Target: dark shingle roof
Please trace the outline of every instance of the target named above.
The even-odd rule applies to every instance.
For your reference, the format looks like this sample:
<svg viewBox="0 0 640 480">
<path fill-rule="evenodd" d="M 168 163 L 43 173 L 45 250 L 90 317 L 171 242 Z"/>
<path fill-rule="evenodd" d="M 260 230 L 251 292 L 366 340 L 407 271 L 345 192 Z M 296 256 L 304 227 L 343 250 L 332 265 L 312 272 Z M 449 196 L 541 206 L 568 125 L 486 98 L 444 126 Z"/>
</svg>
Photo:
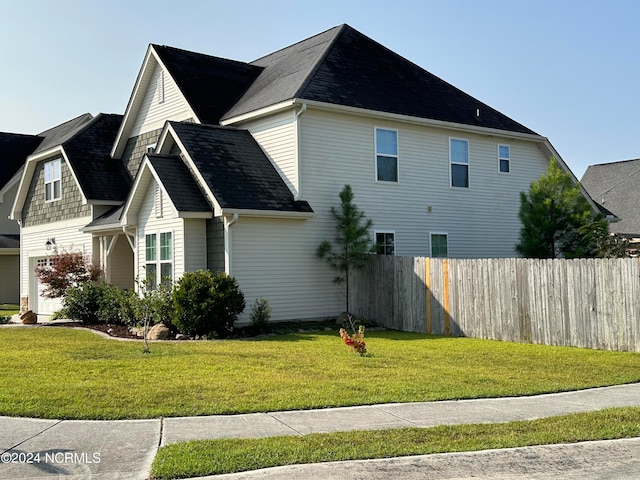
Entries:
<svg viewBox="0 0 640 480">
<path fill-rule="evenodd" d="M 89 113 L 85 113 L 52 128 L 41 132 L 38 136 L 43 138 L 43 141 L 33 153 L 39 153 L 48 149 L 62 144 L 74 135 L 94 118 Z"/>
<path fill-rule="evenodd" d="M 194 111 L 201 123 L 218 124 L 222 116 L 241 96 L 261 72 L 262 68 L 244 63 L 192 52 L 166 46 L 151 45 L 156 52 Z"/>
<path fill-rule="evenodd" d="M 229 118 L 290 99 L 297 98 L 396 114 L 529 134 L 536 133 L 402 57 L 347 25 L 342 25 L 252 62 L 265 69 L 245 94 L 223 118 Z"/>
<path fill-rule="evenodd" d="M 67 156 L 84 194 L 88 200 L 119 201 L 125 201 L 132 183 L 131 179 L 123 164 L 119 161 L 110 157 L 110 151 L 122 120 L 122 115 L 108 114 L 100 114 L 76 132 L 62 144 Z"/>
<path fill-rule="evenodd" d="M 215 126 L 171 122 L 171 125 L 221 207 L 228 208 L 299 212 L 313 212 L 306 201 L 295 201 L 291 192 L 261 148 L 248 131 Z"/>
<path fill-rule="evenodd" d="M 91 222 L 85 228 L 95 227 L 114 226 L 120 227 L 120 224 L 121 215 L 124 208 L 124 204 L 111 208 Z"/>
<path fill-rule="evenodd" d="M 582 185 L 592 198 L 618 217 L 621 221 L 610 224 L 610 231 L 626 235 L 640 235 L 640 187 L 640 159 L 625 161 L 601 164 L 589 166 L 581 180 Z"/>
<path fill-rule="evenodd" d="M 151 164 L 158 175 L 168 194 L 172 202 L 178 211 L 189 212 L 210 212 L 212 209 L 197 184 L 187 167 L 179 156 L 175 155 L 160 155 L 150 154 L 148 157 Z"/>
<path fill-rule="evenodd" d="M 20 248 L 20 235 L 0 235 L 0 249 L 10 249 L 8 248 L 15 249 Z"/>
<path fill-rule="evenodd" d="M 0 189 L 2 189 L 21 168 L 24 164 L 27 158 L 37 147 L 41 143 L 43 139 L 39 136 L 4 133 L 0 133 Z"/>
</svg>

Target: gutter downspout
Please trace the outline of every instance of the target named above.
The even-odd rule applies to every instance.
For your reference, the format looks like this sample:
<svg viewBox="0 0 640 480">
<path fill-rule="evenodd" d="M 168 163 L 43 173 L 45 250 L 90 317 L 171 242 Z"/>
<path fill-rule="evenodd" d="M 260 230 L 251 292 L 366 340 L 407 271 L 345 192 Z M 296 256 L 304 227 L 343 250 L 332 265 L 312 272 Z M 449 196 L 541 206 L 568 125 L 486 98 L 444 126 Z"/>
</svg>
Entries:
<svg viewBox="0 0 640 480">
<path fill-rule="evenodd" d="M 301 195 L 302 170 L 301 157 L 301 146 L 300 148 L 301 139 L 299 122 L 299 118 L 305 113 L 307 109 L 307 104 L 302 102 L 300 109 L 294 113 L 295 118 L 296 140 L 296 169 L 297 185 L 296 192 L 294 196 L 294 200 L 299 200 Z"/>
<path fill-rule="evenodd" d="M 230 221 L 228 216 L 224 216 L 224 238 L 225 260 L 225 271 L 227 275 L 231 275 L 232 259 L 232 251 L 231 230 L 231 226 L 235 224 L 238 220 L 238 213 L 233 213 L 232 217 Z"/>
</svg>

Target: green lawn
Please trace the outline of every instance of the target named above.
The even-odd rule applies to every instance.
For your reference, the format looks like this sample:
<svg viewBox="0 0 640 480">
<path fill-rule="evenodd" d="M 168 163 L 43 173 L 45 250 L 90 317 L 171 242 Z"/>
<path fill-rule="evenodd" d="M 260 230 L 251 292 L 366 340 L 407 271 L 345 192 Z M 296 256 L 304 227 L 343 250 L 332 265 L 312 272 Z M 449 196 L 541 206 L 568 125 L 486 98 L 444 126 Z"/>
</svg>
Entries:
<svg viewBox="0 0 640 480">
<path fill-rule="evenodd" d="M 58 418 L 108 419 L 239 413 L 367 404 L 537 394 L 640 381 L 640 354 L 540 346 L 461 338 L 446 338 L 387 331 L 367 331 L 367 346 L 373 357 L 359 357 L 344 345 L 336 332 L 297 333 L 258 340 L 152 343 L 150 354 L 143 354 L 142 343 L 104 339 L 92 333 L 56 327 L 15 328 L 1 327 L 0 335 L 0 415 Z"/>
<path fill-rule="evenodd" d="M 522 421 L 500 424 L 482 424 L 370 431 L 362 431 L 255 439 L 227 439 L 184 442 L 161 447 L 152 466 L 152 478 L 162 479 L 195 477 L 252 470 L 281 465 L 406 456 L 450 452 L 457 452 L 547 444 L 634 437 L 640 435 L 640 408 L 618 408 L 530 421 Z"/>
</svg>

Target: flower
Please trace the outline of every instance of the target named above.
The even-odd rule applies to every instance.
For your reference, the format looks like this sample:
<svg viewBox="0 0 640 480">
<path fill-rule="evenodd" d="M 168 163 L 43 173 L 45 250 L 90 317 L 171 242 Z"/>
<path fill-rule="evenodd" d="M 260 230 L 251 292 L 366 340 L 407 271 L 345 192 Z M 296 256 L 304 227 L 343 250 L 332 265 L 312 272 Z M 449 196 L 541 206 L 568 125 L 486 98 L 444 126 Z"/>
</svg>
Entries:
<svg viewBox="0 0 640 480">
<path fill-rule="evenodd" d="M 350 336 L 344 328 L 340 329 L 339 333 L 343 340 L 346 345 L 350 347 L 355 351 L 361 355 L 359 356 L 364 356 L 367 352 L 366 348 L 366 344 L 364 340 L 364 326 L 360 325 L 357 333 Z"/>
</svg>

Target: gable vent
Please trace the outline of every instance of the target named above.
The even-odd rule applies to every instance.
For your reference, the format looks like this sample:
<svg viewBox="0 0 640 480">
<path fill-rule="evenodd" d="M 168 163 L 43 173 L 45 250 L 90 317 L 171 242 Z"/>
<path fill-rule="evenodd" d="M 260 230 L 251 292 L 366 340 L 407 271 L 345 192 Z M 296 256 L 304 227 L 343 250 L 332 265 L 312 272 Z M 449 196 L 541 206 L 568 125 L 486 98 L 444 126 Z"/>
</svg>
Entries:
<svg viewBox="0 0 640 480">
<path fill-rule="evenodd" d="M 162 218 L 163 216 L 163 204 L 162 191 L 159 185 L 156 182 L 155 187 L 155 214 L 156 218 Z"/>
<path fill-rule="evenodd" d="M 158 103 L 160 104 L 164 103 L 165 99 L 165 87 L 164 70 L 161 69 L 157 78 L 157 83 L 156 87 L 157 97 Z"/>
</svg>

